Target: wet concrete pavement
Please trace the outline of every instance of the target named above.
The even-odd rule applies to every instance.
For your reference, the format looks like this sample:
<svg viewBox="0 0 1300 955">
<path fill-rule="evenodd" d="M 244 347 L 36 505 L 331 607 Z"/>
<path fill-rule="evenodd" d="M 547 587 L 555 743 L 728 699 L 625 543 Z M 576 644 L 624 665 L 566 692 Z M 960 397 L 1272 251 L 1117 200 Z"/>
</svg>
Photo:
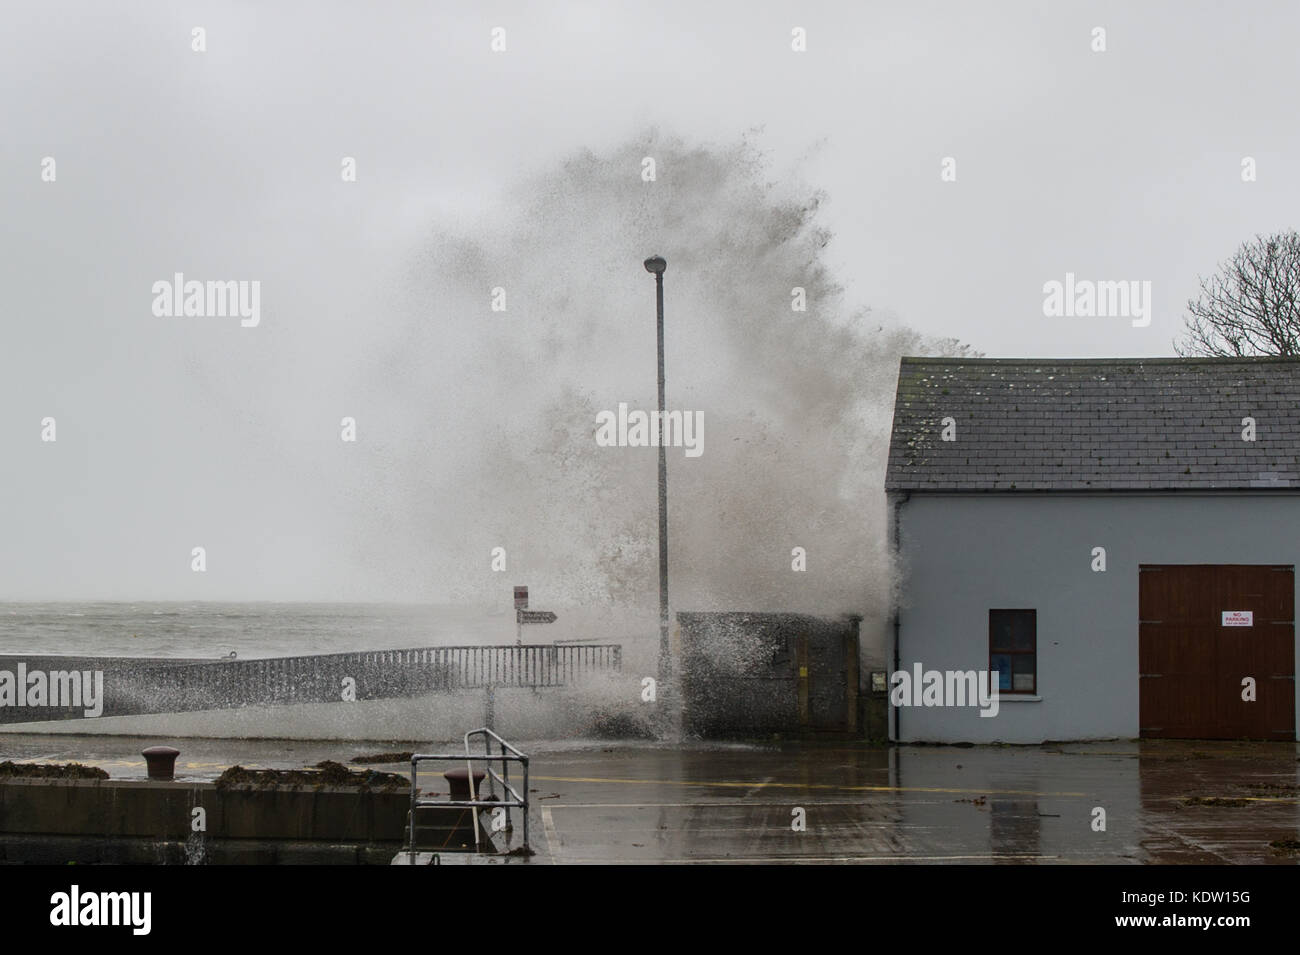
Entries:
<svg viewBox="0 0 1300 955">
<path fill-rule="evenodd" d="M 531 839 L 536 863 L 828 862 L 989 863 L 1195 863 L 1294 864 L 1300 855 L 1269 843 L 1300 839 L 1300 782 L 1297 744 L 1152 741 L 1048 745 L 1037 747 L 871 747 L 864 744 L 684 745 L 597 742 L 516 744 L 531 757 Z M 189 739 L 179 741 L 178 777 L 213 778 L 228 766 L 295 768 L 382 750 L 458 751 L 458 745 Z M 0 736 L 0 759 L 80 762 L 103 767 L 114 777 L 145 777 L 141 748 L 162 740 L 96 736 Z M 436 792 L 444 782 L 432 767 L 421 785 Z M 408 763 L 374 768 L 406 773 Z"/>
</svg>

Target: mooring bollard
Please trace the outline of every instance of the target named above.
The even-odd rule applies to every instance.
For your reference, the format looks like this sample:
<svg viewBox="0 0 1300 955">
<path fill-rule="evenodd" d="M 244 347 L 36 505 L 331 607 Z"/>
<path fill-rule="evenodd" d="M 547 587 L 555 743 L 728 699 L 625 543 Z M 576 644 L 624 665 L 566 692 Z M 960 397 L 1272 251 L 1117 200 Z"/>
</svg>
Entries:
<svg viewBox="0 0 1300 955">
<path fill-rule="evenodd" d="M 443 773 L 444 777 L 448 784 L 450 797 L 454 801 L 467 801 L 471 799 L 470 777 L 468 769 L 456 768 Z M 474 798 L 478 798 L 481 783 L 485 777 L 485 773 L 475 769 L 473 773 L 474 790 Z"/>
<path fill-rule="evenodd" d="M 162 780 L 172 780 L 174 776 L 174 763 L 179 754 L 179 750 L 168 746 L 153 746 L 143 750 L 142 754 L 145 758 L 147 766 L 148 778 Z"/>
</svg>

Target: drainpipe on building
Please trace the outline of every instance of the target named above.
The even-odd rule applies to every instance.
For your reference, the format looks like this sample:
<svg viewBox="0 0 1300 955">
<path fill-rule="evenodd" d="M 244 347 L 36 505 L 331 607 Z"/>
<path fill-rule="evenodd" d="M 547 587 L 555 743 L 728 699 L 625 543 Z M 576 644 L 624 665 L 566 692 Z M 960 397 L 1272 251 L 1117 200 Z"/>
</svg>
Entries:
<svg viewBox="0 0 1300 955">
<path fill-rule="evenodd" d="M 901 508 L 910 498 L 910 492 L 905 492 L 895 497 L 893 503 L 893 540 L 895 560 L 895 568 L 901 565 Z M 893 652 L 893 672 L 899 672 L 901 668 L 900 651 L 900 609 L 898 592 L 891 587 L 894 593 L 893 629 L 894 633 Z M 900 707 L 890 706 L 893 711 L 894 741 L 901 742 L 900 721 Z M 887 676 L 887 693 L 891 684 Z"/>
</svg>

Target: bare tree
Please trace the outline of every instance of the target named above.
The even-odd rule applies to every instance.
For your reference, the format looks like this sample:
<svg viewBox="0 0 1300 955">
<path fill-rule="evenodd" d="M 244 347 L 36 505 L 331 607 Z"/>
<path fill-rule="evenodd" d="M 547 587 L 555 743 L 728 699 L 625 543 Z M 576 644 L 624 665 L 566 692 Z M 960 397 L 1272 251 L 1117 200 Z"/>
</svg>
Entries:
<svg viewBox="0 0 1300 955">
<path fill-rule="evenodd" d="M 1223 264 L 1213 277 L 1200 279 L 1201 293 L 1198 299 L 1189 300 L 1185 336 L 1174 344 L 1180 356 L 1235 357 L 1259 355 L 1300 356 L 1300 234 L 1293 231 L 1257 237 L 1241 245 L 1231 260 Z"/>
</svg>

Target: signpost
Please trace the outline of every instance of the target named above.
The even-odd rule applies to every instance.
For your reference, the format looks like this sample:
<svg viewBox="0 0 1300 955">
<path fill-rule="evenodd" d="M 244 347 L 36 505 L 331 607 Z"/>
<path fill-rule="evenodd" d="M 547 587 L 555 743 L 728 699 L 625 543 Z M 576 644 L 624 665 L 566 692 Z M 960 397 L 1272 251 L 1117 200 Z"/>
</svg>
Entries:
<svg viewBox="0 0 1300 955">
<path fill-rule="evenodd" d="M 518 615 L 520 624 L 546 624 L 556 622 L 557 616 L 554 612 L 544 611 L 519 610 Z"/>
<path fill-rule="evenodd" d="M 516 611 L 517 633 L 517 645 L 522 644 L 522 626 L 526 624 L 530 625 L 554 623 L 557 619 L 555 612 L 528 610 L 528 586 L 515 586 L 514 591 L 514 599 Z"/>
</svg>

